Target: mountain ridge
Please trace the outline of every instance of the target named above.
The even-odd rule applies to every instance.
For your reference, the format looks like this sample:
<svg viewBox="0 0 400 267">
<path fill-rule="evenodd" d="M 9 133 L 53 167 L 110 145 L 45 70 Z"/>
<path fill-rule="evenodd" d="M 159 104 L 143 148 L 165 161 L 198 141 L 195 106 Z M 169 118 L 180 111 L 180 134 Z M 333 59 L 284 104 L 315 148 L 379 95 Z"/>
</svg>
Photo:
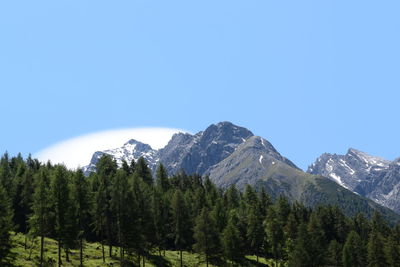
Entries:
<svg viewBox="0 0 400 267">
<path fill-rule="evenodd" d="M 135 160 L 140 156 L 144 155 L 150 157 L 148 164 L 153 173 L 159 163 L 163 164 L 169 173 L 173 175 L 181 171 L 190 174 L 208 175 L 217 186 L 224 188 L 234 185 L 242 189 L 248 184 L 261 188 L 262 187 L 274 198 L 283 195 L 287 197 L 292 201 L 300 201 L 311 206 L 318 205 L 317 203 L 337 205 L 346 211 L 347 215 L 354 215 L 358 210 L 372 216 L 372 210 L 378 210 L 393 221 L 400 218 L 392 212 L 364 197 L 356 194 L 321 175 L 314 175 L 303 171 L 288 159 L 283 156 L 265 139 L 255 135 L 247 129 L 228 122 L 221 122 L 210 126 L 196 134 L 180 133 L 175 134 L 164 148 L 156 151 L 140 144 L 141 150 L 132 149 L 132 145 L 127 143 L 129 148 L 101 151 L 94 154 L 90 166 L 95 167 L 95 162 L 102 153 L 109 154 L 115 158 L 116 154 L 120 158 L 132 152 L 131 158 Z M 376 159 L 367 157 L 355 150 L 351 150 L 353 159 L 365 159 L 365 162 L 381 162 Z M 349 203 L 357 203 L 356 207 L 351 207 Z"/>
<path fill-rule="evenodd" d="M 386 160 L 380 157 L 372 156 L 364 152 L 350 148 L 345 155 L 341 155 L 324 153 L 308 168 L 307 172 L 311 174 L 316 174 L 325 176 L 358 194 L 366 197 L 374 201 L 399 213 L 400 211 L 400 158 L 393 161 Z"/>
</svg>

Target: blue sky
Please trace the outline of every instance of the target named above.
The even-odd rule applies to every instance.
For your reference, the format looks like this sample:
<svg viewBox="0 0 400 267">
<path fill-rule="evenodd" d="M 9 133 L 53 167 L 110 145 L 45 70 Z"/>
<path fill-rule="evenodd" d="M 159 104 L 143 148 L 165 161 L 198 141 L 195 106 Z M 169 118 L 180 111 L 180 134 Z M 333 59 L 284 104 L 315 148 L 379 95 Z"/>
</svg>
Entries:
<svg viewBox="0 0 400 267">
<path fill-rule="evenodd" d="M 210 124 L 227 120 L 250 129 L 256 134 L 265 137 L 284 155 L 304 169 L 323 152 L 345 153 L 349 146 L 389 159 L 400 157 L 399 125 L 400 73 L 400 31 L 399 1 L 180 1 L 1 1 L 0 6 L 0 112 L 1 116 L 0 151 L 27 155 L 60 141 L 87 133 L 117 128 L 148 126 L 180 128 L 195 132 L 202 130 Z"/>
</svg>

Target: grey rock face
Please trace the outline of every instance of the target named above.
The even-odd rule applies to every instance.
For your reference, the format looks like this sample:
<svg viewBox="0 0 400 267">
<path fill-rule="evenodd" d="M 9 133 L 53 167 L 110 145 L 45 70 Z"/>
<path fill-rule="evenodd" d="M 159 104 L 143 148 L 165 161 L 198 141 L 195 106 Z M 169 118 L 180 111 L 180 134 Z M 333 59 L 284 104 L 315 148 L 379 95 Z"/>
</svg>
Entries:
<svg viewBox="0 0 400 267">
<path fill-rule="evenodd" d="M 323 175 L 335 181 L 341 185 L 384 206 L 400 212 L 400 158 L 392 162 L 378 157 L 371 156 L 363 152 L 350 148 L 346 155 L 324 154 L 317 159 L 308 169 L 308 173 Z"/>
<path fill-rule="evenodd" d="M 98 160 L 104 153 L 113 156 L 120 166 L 123 159 L 129 162 L 144 157 L 150 168 L 154 171 L 160 161 L 167 169 L 170 174 L 174 174 L 182 170 L 189 174 L 197 173 L 202 175 L 211 167 L 230 155 L 239 145 L 245 142 L 247 138 L 253 136 L 252 132 L 242 127 L 237 126 L 229 122 L 222 122 L 217 124 L 209 126 L 206 130 L 193 135 L 186 133 L 179 133 L 174 135 L 167 145 L 163 149 L 157 150 L 153 150 L 150 146 L 134 140 L 129 141 L 120 148 L 113 149 L 95 152 L 89 165 L 83 168 L 86 174 L 95 171 L 95 166 Z"/>
<path fill-rule="evenodd" d="M 230 155 L 241 144 L 245 142 L 247 138 L 253 136 L 252 132 L 242 127 L 236 126 L 229 122 L 222 122 L 215 125 L 214 124 L 210 126 L 204 131 L 200 132 L 195 135 L 185 134 L 178 134 L 174 135 L 166 147 L 160 150 L 160 161 L 166 166 L 169 173 L 175 173 L 183 169 L 188 174 L 198 173 L 198 174 L 202 175 L 207 172 L 208 169 Z"/>
<path fill-rule="evenodd" d="M 113 157 L 116 161 L 119 166 L 121 166 L 124 159 L 128 164 L 133 160 L 137 161 L 141 156 L 146 160 L 149 167 L 153 170 L 155 169 L 159 159 L 158 151 L 153 149 L 148 145 L 132 139 L 122 146 L 123 147 L 118 148 L 95 152 L 93 155 L 89 165 L 83 168 L 84 173 L 87 175 L 91 172 L 94 172 L 96 168 L 96 164 L 103 154 L 107 154 Z"/>
<path fill-rule="evenodd" d="M 278 165 L 286 165 L 297 170 L 298 169 L 291 161 L 280 155 L 272 145 L 266 140 L 257 136 L 252 136 L 242 144 L 228 157 L 219 163 L 213 166 L 208 173 L 206 173 L 215 184 L 221 187 L 228 187 L 233 184 L 237 185 L 238 188 L 242 188 L 247 184 L 255 185 L 259 180 L 269 175 L 267 174 L 278 167 Z"/>
</svg>

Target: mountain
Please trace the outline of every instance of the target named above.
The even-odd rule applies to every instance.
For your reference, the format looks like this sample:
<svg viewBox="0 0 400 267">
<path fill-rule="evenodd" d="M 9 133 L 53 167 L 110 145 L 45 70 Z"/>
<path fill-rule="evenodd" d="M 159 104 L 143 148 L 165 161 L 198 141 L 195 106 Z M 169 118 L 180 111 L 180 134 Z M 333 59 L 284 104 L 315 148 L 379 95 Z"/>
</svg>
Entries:
<svg viewBox="0 0 400 267">
<path fill-rule="evenodd" d="M 95 152 L 88 166 L 84 167 L 86 174 L 95 171 L 95 166 L 101 155 L 106 154 L 113 156 L 120 166 L 123 159 L 130 163 L 133 158 L 135 161 L 142 156 L 146 159 L 150 168 L 154 171 L 156 169 L 158 162 L 162 162 L 167 169 L 168 173 L 174 174 L 182 170 L 189 174 L 197 173 L 202 175 L 208 171 L 210 167 L 221 161 L 232 153 L 241 144 L 245 142 L 247 138 L 253 136 L 253 133 L 245 128 L 237 126 L 229 122 L 219 122 L 221 123 L 211 125 L 205 130 L 194 135 L 186 133 L 178 133 L 173 135 L 171 139 L 165 147 L 159 150 L 153 150 L 150 146 L 134 140 L 128 142 L 119 148 Z"/>
<path fill-rule="evenodd" d="M 260 137 L 253 136 L 240 145 L 231 155 L 219 163 L 213 166 L 207 174 L 214 183 L 223 188 L 235 185 L 239 188 L 244 188 L 247 183 L 259 188 L 263 187 L 273 198 L 283 195 L 293 201 L 298 201 L 303 203 L 308 206 L 315 206 L 321 204 L 332 205 L 336 205 L 342 209 L 347 215 L 352 216 L 360 212 L 367 214 L 367 216 L 372 216 L 374 210 L 381 212 L 388 220 L 393 222 L 398 221 L 400 217 L 388 209 L 362 196 L 358 195 L 323 176 L 306 173 L 295 166 L 291 161 L 280 155 L 268 141 Z"/>
<path fill-rule="evenodd" d="M 319 204 L 329 204 L 338 205 L 348 215 L 354 215 L 358 212 L 363 212 L 371 216 L 374 210 L 379 210 L 390 222 L 400 218 L 390 210 L 384 208 L 370 200 L 354 193 L 321 175 L 314 175 L 303 172 L 292 162 L 280 154 L 267 140 L 255 135 L 247 129 L 228 122 L 223 122 L 209 126 L 206 130 L 196 134 L 180 133 L 174 135 L 166 146 L 159 150 L 154 150 L 149 146 L 134 140 L 130 141 L 120 148 L 101 151 L 94 153 L 92 160 L 85 169 L 87 173 L 95 170 L 95 165 L 100 156 L 105 153 L 113 156 L 120 165 L 123 159 L 130 163 L 132 159 L 136 160 L 142 156 L 147 160 L 150 168 L 154 171 L 158 163 L 162 163 L 171 175 L 181 171 L 190 174 L 208 175 L 213 182 L 220 187 L 225 188 L 235 184 L 241 190 L 248 184 L 253 185 L 259 188 L 263 187 L 273 198 L 283 195 L 294 201 L 299 201 L 311 206 Z"/>
<path fill-rule="evenodd" d="M 381 158 L 372 156 L 352 148 L 344 155 L 330 154 L 326 153 L 320 156 L 307 170 L 308 173 L 326 176 L 346 188 L 360 195 L 368 198 L 399 213 L 400 213 L 400 158 L 392 162 Z"/>
<path fill-rule="evenodd" d="M 129 163 L 133 160 L 136 161 L 141 157 L 145 159 L 149 167 L 153 170 L 155 170 L 159 160 L 159 151 L 152 149 L 150 145 L 131 139 L 122 146 L 123 147 L 101 151 L 98 151 L 94 153 L 91 160 L 89 164 L 82 169 L 87 176 L 90 172 L 94 172 L 96 169 L 96 165 L 101 156 L 105 154 L 111 155 L 116 161 L 119 166 L 121 166 L 123 161 L 124 160 Z"/>
<path fill-rule="evenodd" d="M 166 147 L 160 150 L 160 160 L 166 167 L 169 173 L 175 173 L 178 171 L 183 170 L 189 174 L 197 173 L 202 175 L 208 171 L 210 167 L 218 163 L 233 153 L 238 146 L 246 141 L 249 137 L 253 136 L 253 133 L 245 128 L 237 126 L 229 122 L 222 122 L 215 125 L 214 124 L 210 126 L 204 131 L 202 131 L 194 135 L 179 133 L 174 135 Z"/>
</svg>

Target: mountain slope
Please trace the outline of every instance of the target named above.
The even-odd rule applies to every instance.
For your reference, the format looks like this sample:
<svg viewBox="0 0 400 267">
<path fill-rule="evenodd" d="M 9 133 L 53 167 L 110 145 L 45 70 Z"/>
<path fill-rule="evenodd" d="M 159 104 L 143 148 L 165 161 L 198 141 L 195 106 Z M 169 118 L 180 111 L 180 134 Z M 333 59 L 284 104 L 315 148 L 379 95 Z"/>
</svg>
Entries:
<svg viewBox="0 0 400 267">
<path fill-rule="evenodd" d="M 166 146 L 159 150 L 154 150 L 149 146 L 133 140 L 127 143 L 123 147 L 95 153 L 90 164 L 85 170 L 93 171 L 98 158 L 104 153 L 112 155 L 120 165 L 123 160 L 130 161 L 137 160 L 141 155 L 147 160 L 150 168 L 154 171 L 158 163 L 162 163 L 167 169 L 171 176 L 182 170 L 189 174 L 208 175 L 215 184 L 224 188 L 234 184 L 241 189 L 247 184 L 253 185 L 257 187 L 264 187 L 271 196 L 275 197 L 283 195 L 294 201 L 300 201 L 311 206 L 319 204 L 332 204 L 337 205 L 343 209 L 347 215 L 353 215 L 358 212 L 364 212 L 370 216 L 374 210 L 378 210 L 393 222 L 398 217 L 393 212 L 381 207 L 375 203 L 340 186 L 334 182 L 322 176 L 308 174 L 299 169 L 296 165 L 280 154 L 267 140 L 254 135 L 251 131 L 228 122 L 223 122 L 209 126 L 206 130 L 193 135 L 185 133 L 175 134 Z M 331 157 L 326 156 L 325 163 L 338 162 L 337 166 L 332 164 L 332 169 L 344 169 L 340 174 L 344 182 L 348 182 L 347 188 L 353 189 L 360 184 L 355 182 L 368 170 L 378 171 L 374 164 L 385 168 L 387 162 L 358 153 L 354 150 L 347 158 L 343 159 L 339 156 Z M 347 172 L 355 174 L 346 176 L 342 174 L 348 166 L 338 164 L 345 160 L 360 168 Z M 328 170 L 321 175 L 330 175 Z M 366 183 L 365 188 L 369 188 Z"/>
<path fill-rule="evenodd" d="M 241 144 L 245 142 L 247 138 L 253 136 L 253 133 L 245 128 L 237 126 L 229 122 L 223 122 L 211 125 L 204 131 L 199 132 L 195 135 L 185 134 L 175 134 L 165 148 L 160 150 L 160 162 L 162 162 L 170 173 L 176 173 L 182 169 L 189 174 L 197 173 L 203 175 L 212 166 L 216 164 L 228 156 Z"/>
<path fill-rule="evenodd" d="M 282 156 L 271 146 L 264 145 L 266 140 L 255 136 L 250 138 L 243 144 L 239 146 L 235 152 L 212 168 L 208 174 L 211 180 L 219 186 L 226 188 L 233 184 L 242 189 L 247 184 L 251 184 L 259 188 L 262 187 L 273 197 L 277 197 L 282 194 L 293 201 L 299 201 L 309 206 L 314 206 L 320 204 L 329 204 L 339 206 L 347 215 L 352 216 L 360 212 L 364 212 L 368 216 L 372 216 L 374 210 L 381 212 L 390 221 L 395 223 L 400 217 L 390 210 L 379 205 L 368 199 L 358 195 L 330 180 L 325 177 L 306 173 L 297 168 L 294 164 Z"/>
<path fill-rule="evenodd" d="M 324 154 L 315 161 L 308 169 L 307 173 L 323 175 L 329 178 L 343 186 L 353 191 L 397 212 L 400 212 L 400 158 L 392 162 L 378 157 L 371 156 L 363 152 L 353 149 L 349 149 L 345 155 L 328 154 Z"/>
</svg>

